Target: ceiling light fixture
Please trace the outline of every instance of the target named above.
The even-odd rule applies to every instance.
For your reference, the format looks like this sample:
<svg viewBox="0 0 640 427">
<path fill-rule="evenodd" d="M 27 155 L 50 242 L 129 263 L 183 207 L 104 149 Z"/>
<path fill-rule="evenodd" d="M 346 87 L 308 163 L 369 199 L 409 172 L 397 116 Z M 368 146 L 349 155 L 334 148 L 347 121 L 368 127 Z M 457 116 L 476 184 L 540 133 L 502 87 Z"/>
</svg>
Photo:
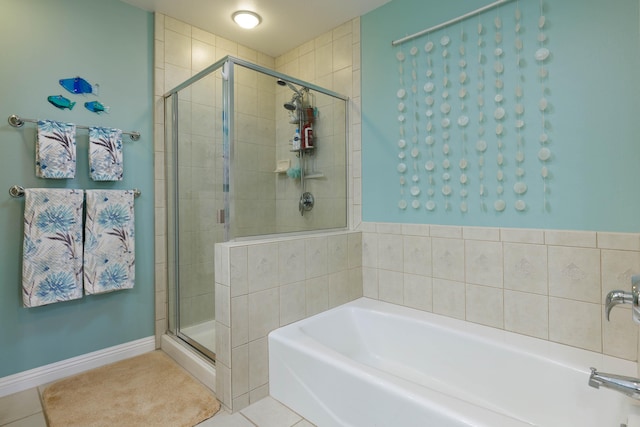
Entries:
<svg viewBox="0 0 640 427">
<path fill-rule="evenodd" d="M 237 11 L 232 15 L 232 19 L 241 27 L 247 29 L 251 29 L 257 26 L 261 21 L 261 17 L 257 14 L 250 11 L 243 10 L 241 11 Z"/>
</svg>

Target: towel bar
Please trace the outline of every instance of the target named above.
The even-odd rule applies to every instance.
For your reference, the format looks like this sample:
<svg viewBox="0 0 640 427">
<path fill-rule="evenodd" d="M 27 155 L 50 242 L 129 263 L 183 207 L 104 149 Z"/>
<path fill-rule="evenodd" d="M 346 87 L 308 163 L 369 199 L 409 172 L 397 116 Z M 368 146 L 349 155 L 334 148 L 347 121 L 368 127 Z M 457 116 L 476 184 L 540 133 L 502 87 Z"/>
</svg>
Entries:
<svg viewBox="0 0 640 427">
<path fill-rule="evenodd" d="M 23 197 L 25 193 L 23 192 L 25 191 L 23 187 L 16 185 L 13 186 L 9 188 L 9 195 L 15 198 Z M 135 188 L 132 190 L 134 194 L 134 198 L 138 198 L 141 194 L 141 190 Z"/>
<path fill-rule="evenodd" d="M 8 123 L 12 126 L 18 128 L 22 127 L 25 122 L 36 123 L 39 121 L 35 119 L 23 118 L 15 114 L 8 116 Z M 140 132 L 134 131 L 124 131 L 121 133 L 128 135 L 132 139 L 130 140 L 136 141 L 140 139 Z M 76 125 L 76 128 L 83 129 L 89 129 L 89 126 L 80 125 Z"/>
</svg>

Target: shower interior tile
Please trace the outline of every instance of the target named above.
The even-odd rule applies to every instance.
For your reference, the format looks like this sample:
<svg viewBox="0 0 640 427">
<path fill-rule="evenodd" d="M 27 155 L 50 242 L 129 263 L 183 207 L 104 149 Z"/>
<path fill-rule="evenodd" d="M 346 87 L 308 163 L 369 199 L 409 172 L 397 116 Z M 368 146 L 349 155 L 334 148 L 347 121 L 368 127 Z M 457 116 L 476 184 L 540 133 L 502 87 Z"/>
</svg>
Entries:
<svg viewBox="0 0 640 427">
<path fill-rule="evenodd" d="M 184 22 L 174 18 L 165 15 L 164 23 L 165 33 L 166 38 L 166 30 L 173 31 L 186 36 L 191 37 L 192 33 L 192 26 Z"/>
<path fill-rule="evenodd" d="M 212 64 L 216 61 L 216 56 L 215 46 L 211 44 L 193 38 L 191 48 L 191 66 L 193 72 L 198 72 L 204 69 Z"/>
<path fill-rule="evenodd" d="M 209 32 L 200 29 L 196 27 L 192 27 L 192 38 L 200 41 L 212 46 L 215 46 L 216 42 L 216 36 Z"/>
<path fill-rule="evenodd" d="M 321 46 L 316 45 L 316 71 L 315 69 L 316 78 L 320 79 L 325 76 L 330 76 L 333 70 L 333 47 L 331 42 L 330 42 Z M 332 85 L 325 85 L 325 87 L 329 87 Z"/>
<path fill-rule="evenodd" d="M 349 73 L 351 73 L 353 45 L 350 32 L 349 33 L 339 38 L 334 38 L 333 43 L 333 70 L 334 72 L 348 68 Z M 344 92 L 340 92 L 338 93 L 347 94 Z M 351 86 L 351 82 L 349 82 L 349 86 Z M 351 24 L 349 21 L 349 27 Z"/>
<path fill-rule="evenodd" d="M 173 64 L 165 63 L 164 78 L 165 81 L 163 93 L 166 93 L 191 77 L 191 71 L 190 67 L 181 67 Z M 178 96 L 180 101 L 189 101 L 191 89 L 188 88 L 179 92 Z M 182 111 L 184 107 L 183 105 L 179 110 Z"/>
<path fill-rule="evenodd" d="M 164 39 L 165 49 L 164 55 L 166 64 L 171 64 L 178 67 L 191 69 L 191 44 L 192 42 L 190 37 L 173 31 L 165 31 L 165 41 Z"/>
</svg>

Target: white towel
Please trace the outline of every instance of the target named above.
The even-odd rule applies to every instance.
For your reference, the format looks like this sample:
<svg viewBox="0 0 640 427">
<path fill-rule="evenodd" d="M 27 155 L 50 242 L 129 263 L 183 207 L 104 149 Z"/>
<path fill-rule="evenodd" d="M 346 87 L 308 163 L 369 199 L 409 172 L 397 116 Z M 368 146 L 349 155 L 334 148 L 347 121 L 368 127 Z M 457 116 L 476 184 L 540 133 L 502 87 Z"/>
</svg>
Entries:
<svg viewBox="0 0 640 427">
<path fill-rule="evenodd" d="M 74 178 L 76 170 L 76 125 L 69 123 L 65 123 L 48 120 L 39 120 L 36 142 L 36 176 L 42 178 L 50 178 L 57 179 Z"/>
<path fill-rule="evenodd" d="M 122 138 L 122 131 L 117 129 L 98 127 L 89 127 L 89 154 L 90 176 L 95 181 L 120 181 L 123 177 L 123 161 Z"/>
<path fill-rule="evenodd" d="M 82 220 L 83 194 L 82 190 L 58 189 L 25 189 L 24 235 L 23 250 L 23 305 L 28 308 L 63 301 L 82 298 Z"/>
<path fill-rule="evenodd" d="M 135 282 L 134 207 L 134 196 L 133 191 L 125 190 L 86 190 L 86 215 L 84 257 L 84 288 L 87 295 L 132 288 Z"/>
</svg>

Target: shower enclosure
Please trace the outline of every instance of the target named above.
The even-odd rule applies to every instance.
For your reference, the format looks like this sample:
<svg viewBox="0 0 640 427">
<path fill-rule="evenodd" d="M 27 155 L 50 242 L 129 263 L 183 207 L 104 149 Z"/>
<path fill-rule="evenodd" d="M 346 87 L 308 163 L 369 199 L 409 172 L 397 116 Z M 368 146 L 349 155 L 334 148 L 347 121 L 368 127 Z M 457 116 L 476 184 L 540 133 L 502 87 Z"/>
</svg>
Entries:
<svg viewBox="0 0 640 427">
<path fill-rule="evenodd" d="M 215 361 L 215 284 L 214 243 L 260 236 L 345 228 L 347 223 L 347 97 L 240 59 L 227 56 L 168 92 L 164 98 L 166 152 L 169 332 Z"/>
</svg>

